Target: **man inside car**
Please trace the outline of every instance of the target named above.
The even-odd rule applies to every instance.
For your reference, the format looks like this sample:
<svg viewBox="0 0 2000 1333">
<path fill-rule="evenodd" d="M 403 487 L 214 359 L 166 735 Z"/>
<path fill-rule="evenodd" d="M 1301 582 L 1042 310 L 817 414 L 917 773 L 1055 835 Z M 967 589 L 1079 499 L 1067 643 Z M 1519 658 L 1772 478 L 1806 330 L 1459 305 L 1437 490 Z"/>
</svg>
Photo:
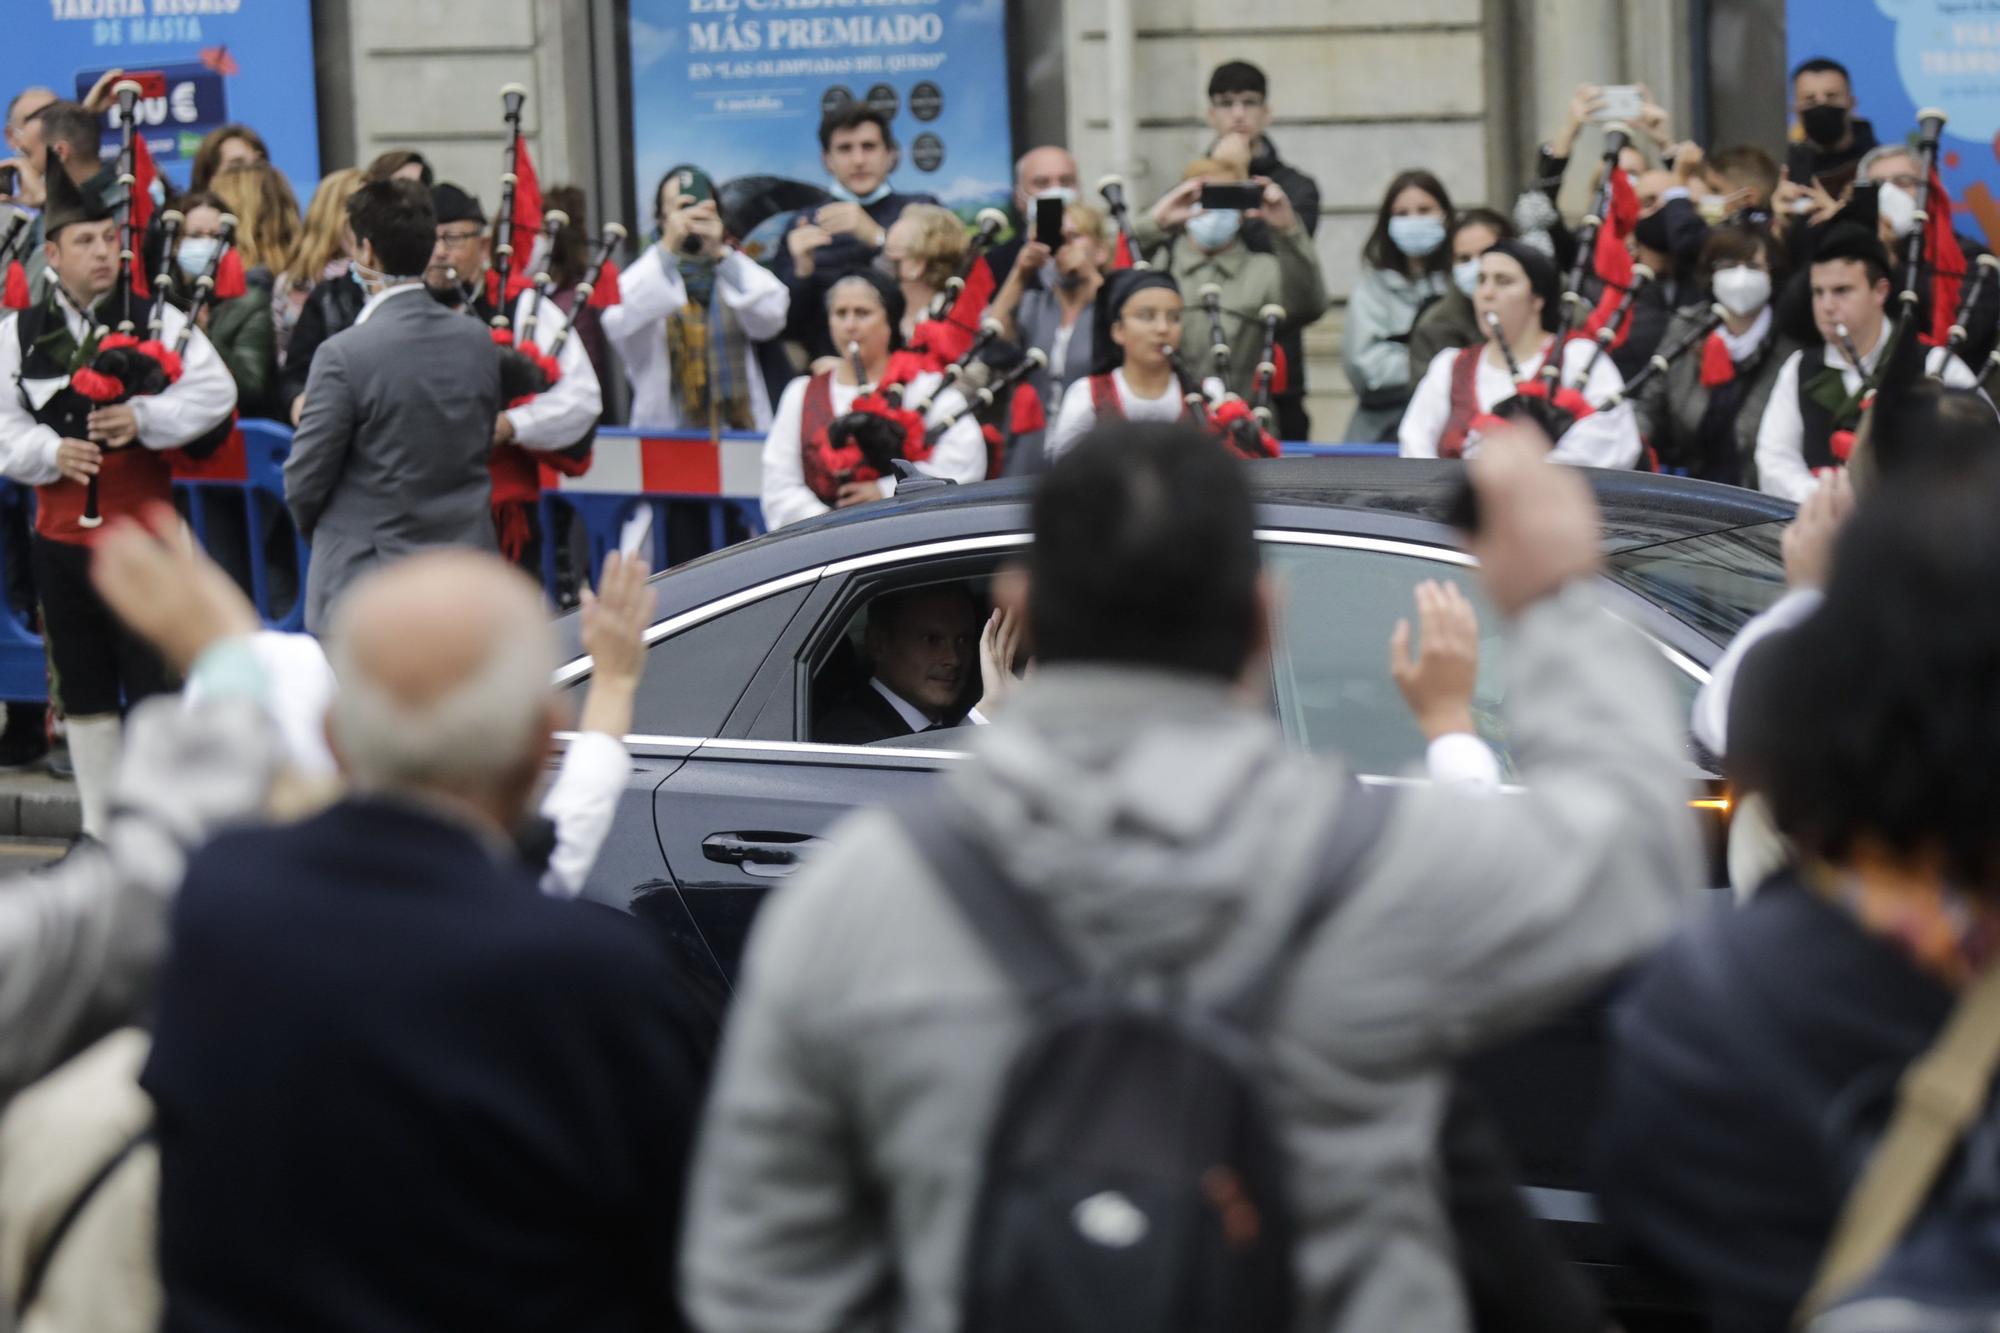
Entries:
<svg viewBox="0 0 2000 1333">
<path fill-rule="evenodd" d="M 1019 617 L 996 611 L 981 631 L 979 599 L 962 583 L 947 583 L 882 593 L 869 605 L 864 649 L 871 675 L 865 683 L 836 697 L 815 724 L 813 740 L 833 744 L 864 744 L 964 725 L 983 725 L 1013 678 L 1011 666 L 1019 636 Z M 976 706 L 966 708 L 967 684 L 976 669 L 983 691 Z"/>
</svg>

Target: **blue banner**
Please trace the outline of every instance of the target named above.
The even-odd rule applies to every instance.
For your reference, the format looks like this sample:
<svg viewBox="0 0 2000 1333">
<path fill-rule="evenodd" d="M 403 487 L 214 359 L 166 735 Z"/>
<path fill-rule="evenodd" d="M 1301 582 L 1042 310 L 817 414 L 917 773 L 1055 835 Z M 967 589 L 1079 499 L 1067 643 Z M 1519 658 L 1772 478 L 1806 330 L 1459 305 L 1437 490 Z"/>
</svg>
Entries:
<svg viewBox="0 0 2000 1333">
<path fill-rule="evenodd" d="M 163 74 L 165 95 L 141 99 L 134 117 L 163 176 L 177 188 L 187 187 L 196 150 L 204 134 L 226 122 L 247 123 L 266 141 L 273 162 L 289 179 L 303 206 L 320 177 L 311 0 L 12 0 L 7 7 L 7 40 L 0 44 L 0 86 L 7 96 L 31 86 L 47 86 L 66 98 L 81 98 L 106 70 L 121 69 L 130 75 Z M 114 109 L 104 120 L 104 147 L 114 151 L 121 135 Z"/>
<path fill-rule="evenodd" d="M 1013 192 L 1005 10 L 1002 0 L 820 0 L 808 7 L 790 0 L 629 0 L 635 176 L 642 220 L 650 225 L 655 185 L 670 167 L 689 162 L 705 170 L 722 186 L 749 177 L 777 177 L 816 187 L 829 184 L 816 134 L 823 112 L 849 100 L 865 100 L 889 112 L 901 159 L 890 181 L 900 191 L 932 194 L 969 219 L 983 206 L 1004 205 Z M 765 248 L 779 219 L 755 230 L 753 253 Z M 784 190 L 775 188 L 766 197 L 782 202 Z"/>
<path fill-rule="evenodd" d="M 1881 142 L 1902 141 L 1915 135 L 1918 110 L 1933 106 L 1949 116 L 1940 144 L 1939 171 L 1955 205 L 1954 228 L 2000 247 L 2000 0 L 1788 0 L 1787 35 L 1788 68 L 1814 56 L 1835 59 L 1851 70 L 1857 115 L 1871 121 Z"/>
</svg>

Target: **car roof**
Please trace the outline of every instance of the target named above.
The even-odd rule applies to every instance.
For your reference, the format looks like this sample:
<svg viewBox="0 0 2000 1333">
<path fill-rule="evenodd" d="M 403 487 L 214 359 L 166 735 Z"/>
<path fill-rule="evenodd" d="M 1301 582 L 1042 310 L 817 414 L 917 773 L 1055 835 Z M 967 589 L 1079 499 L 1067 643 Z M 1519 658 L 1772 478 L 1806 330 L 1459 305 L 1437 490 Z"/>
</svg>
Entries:
<svg viewBox="0 0 2000 1333">
<path fill-rule="evenodd" d="M 655 577 L 661 592 L 660 614 L 667 617 L 744 588 L 803 569 L 895 547 L 1024 530 L 1035 478 L 1025 477 L 973 484 L 925 487 L 915 493 L 829 513 L 700 557 Z M 1445 514 L 1464 472 L 1459 461 L 1311 456 L 1245 463 L 1262 526 L 1343 531 L 1443 544 L 1456 541 Z M 1601 510 L 1607 555 L 1791 517 L 1793 505 L 1762 493 L 1709 482 L 1640 472 L 1578 468 L 1591 485 Z M 573 614 L 558 623 L 566 647 L 575 641 L 577 628 Z"/>
</svg>

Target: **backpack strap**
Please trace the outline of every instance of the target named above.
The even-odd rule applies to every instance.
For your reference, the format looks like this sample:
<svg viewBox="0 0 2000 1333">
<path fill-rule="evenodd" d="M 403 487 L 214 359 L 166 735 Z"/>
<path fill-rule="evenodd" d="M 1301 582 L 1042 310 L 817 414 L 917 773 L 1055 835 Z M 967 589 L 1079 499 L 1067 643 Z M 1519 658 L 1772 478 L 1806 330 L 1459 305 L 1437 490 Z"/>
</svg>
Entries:
<svg viewBox="0 0 2000 1333">
<path fill-rule="evenodd" d="M 906 833 L 1002 970 L 1025 997 L 1037 1003 L 1085 984 L 1088 974 L 1034 903 L 1007 880 L 997 863 L 964 826 L 964 805 L 936 783 L 921 798 L 893 811 Z"/>
<path fill-rule="evenodd" d="M 1280 978 L 1314 935 L 1317 926 L 1349 896 L 1358 883 L 1355 870 L 1375 844 L 1394 805 L 1389 792 L 1350 780 L 1343 788 L 1339 804 L 1309 863 L 1312 877 L 1268 953 L 1231 992 L 1224 995 L 1212 1008 L 1216 1016 L 1242 1029 L 1254 1026 Z"/>
<path fill-rule="evenodd" d="M 2000 1058 L 2000 965 L 1992 965 L 1962 994 L 1936 1042 L 1906 1069 L 1899 1083 L 1897 1104 L 1892 1120 L 1847 1197 L 1813 1283 L 1793 1322 L 1800 1328 L 1826 1305 L 1875 1272 L 1912 1223 L 1960 1140 L 1987 1103 Z"/>
</svg>

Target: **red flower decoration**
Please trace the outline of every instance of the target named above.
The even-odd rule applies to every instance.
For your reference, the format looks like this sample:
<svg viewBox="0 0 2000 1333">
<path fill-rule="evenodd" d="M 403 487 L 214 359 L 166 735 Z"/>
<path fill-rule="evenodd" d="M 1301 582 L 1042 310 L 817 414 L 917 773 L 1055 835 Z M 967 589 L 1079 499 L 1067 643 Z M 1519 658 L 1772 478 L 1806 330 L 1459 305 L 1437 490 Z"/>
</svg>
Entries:
<svg viewBox="0 0 2000 1333">
<path fill-rule="evenodd" d="M 123 383 L 114 377 L 86 366 L 71 375 L 70 387 L 89 400 L 101 404 L 112 403 L 126 392 Z"/>
<path fill-rule="evenodd" d="M 32 301 L 23 263 L 16 259 L 7 265 L 4 283 L 4 299 L 0 299 L 0 305 L 12 310 L 25 310 Z"/>
<path fill-rule="evenodd" d="M 1836 430 L 1829 437 L 1830 450 L 1834 457 L 1843 464 L 1847 462 L 1853 451 L 1856 441 L 1855 432 L 1850 430 Z"/>
<path fill-rule="evenodd" d="M 492 341 L 500 347 L 511 347 L 514 343 L 514 338 L 511 329 L 503 327 L 494 327 L 490 333 Z"/>
<path fill-rule="evenodd" d="M 176 382 L 181 378 L 184 367 L 181 357 L 169 347 L 157 339 L 136 344 L 136 350 L 157 362 L 167 376 L 170 384 Z"/>
<path fill-rule="evenodd" d="M 100 339 L 97 346 L 99 351 L 111 351 L 126 348 L 137 348 L 140 344 L 139 338 L 134 335 L 126 333 L 109 333 Z"/>
<path fill-rule="evenodd" d="M 1230 398 L 1214 408 L 1209 418 L 1222 442 L 1243 457 L 1251 459 L 1274 458 L 1279 454 L 1279 443 L 1262 429 L 1248 403 L 1240 398 Z"/>
</svg>

